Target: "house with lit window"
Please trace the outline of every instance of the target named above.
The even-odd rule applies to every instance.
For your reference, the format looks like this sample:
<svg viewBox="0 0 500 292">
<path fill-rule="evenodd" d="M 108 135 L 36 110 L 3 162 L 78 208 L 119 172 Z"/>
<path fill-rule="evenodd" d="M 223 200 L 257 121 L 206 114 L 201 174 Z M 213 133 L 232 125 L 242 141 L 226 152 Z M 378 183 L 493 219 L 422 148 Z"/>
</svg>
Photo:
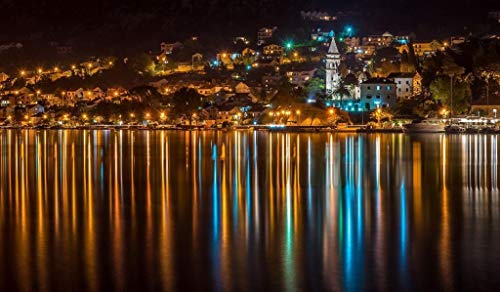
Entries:
<svg viewBox="0 0 500 292">
<path fill-rule="evenodd" d="M 396 85 L 396 95 L 398 99 L 406 99 L 421 93 L 421 86 L 422 78 L 418 72 L 412 72 L 414 73 L 406 72 L 395 72 L 390 74 L 387 78 L 392 79 Z"/>
<path fill-rule="evenodd" d="M 257 45 L 260 46 L 261 46 L 267 43 L 273 38 L 273 34 L 276 32 L 277 28 L 278 27 L 274 27 L 272 28 L 262 28 L 258 31 L 257 36 Z"/>
<path fill-rule="evenodd" d="M 284 49 L 284 48 L 278 45 L 274 44 L 271 44 L 263 47 L 263 52 L 264 58 L 273 58 L 277 57 L 279 58 L 283 55 Z"/>
<path fill-rule="evenodd" d="M 437 51 L 441 51 L 445 49 L 445 46 L 440 42 L 436 40 L 433 40 L 429 42 L 417 42 L 412 44 L 414 49 L 415 54 L 420 57 L 424 57 L 435 54 Z"/>
<path fill-rule="evenodd" d="M 295 71 L 287 71 L 286 73 L 289 83 L 299 86 L 303 86 L 312 79 L 317 69 L 315 68 L 311 70 Z"/>
<path fill-rule="evenodd" d="M 365 37 L 362 38 L 362 45 L 365 46 L 373 46 L 377 48 L 386 47 L 390 45 L 394 40 L 394 36 L 390 33 L 386 32 L 381 35 L 373 35 Z"/>
<path fill-rule="evenodd" d="M 226 123 L 230 123 L 231 124 L 237 122 L 241 120 L 243 114 L 239 107 L 237 106 L 232 105 L 228 104 L 229 105 L 222 105 L 217 107 L 216 110 L 217 119 L 216 120 L 218 124 Z"/>
<path fill-rule="evenodd" d="M 363 111 L 370 111 L 375 109 L 379 107 L 393 107 L 396 103 L 396 83 L 392 79 L 384 78 L 369 78 L 360 84 L 360 93 L 359 108 Z"/>
<path fill-rule="evenodd" d="M 321 43 L 330 42 L 332 37 L 334 36 L 334 34 L 333 30 L 324 30 L 321 28 L 317 28 L 313 30 L 310 36 L 311 40 L 316 41 Z"/>
</svg>

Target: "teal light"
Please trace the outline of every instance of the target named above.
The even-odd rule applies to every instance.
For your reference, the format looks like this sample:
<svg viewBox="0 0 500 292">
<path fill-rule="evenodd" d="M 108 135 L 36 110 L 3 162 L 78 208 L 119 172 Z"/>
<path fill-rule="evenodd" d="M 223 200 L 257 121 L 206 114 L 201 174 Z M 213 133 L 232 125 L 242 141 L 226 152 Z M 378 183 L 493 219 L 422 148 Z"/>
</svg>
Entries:
<svg viewBox="0 0 500 292">
<path fill-rule="evenodd" d="M 354 28 L 352 26 L 348 25 L 344 27 L 344 32 L 346 36 L 351 37 L 354 35 Z"/>
<path fill-rule="evenodd" d="M 291 49 L 293 48 L 293 42 L 290 41 L 285 44 L 286 49 L 290 50 Z"/>
</svg>

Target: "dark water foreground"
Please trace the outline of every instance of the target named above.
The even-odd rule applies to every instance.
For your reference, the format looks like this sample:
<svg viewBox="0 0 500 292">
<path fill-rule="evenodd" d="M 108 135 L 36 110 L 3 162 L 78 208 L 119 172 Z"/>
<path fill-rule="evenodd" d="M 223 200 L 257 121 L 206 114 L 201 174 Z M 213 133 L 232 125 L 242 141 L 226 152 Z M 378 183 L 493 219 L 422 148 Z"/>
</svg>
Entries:
<svg viewBox="0 0 500 292">
<path fill-rule="evenodd" d="M 500 291 L 500 210 L 498 178 L 499 137 L 475 135 L 436 135 L 414 136 L 395 134 L 352 135 L 346 134 L 293 134 L 256 132 L 38 131 L 2 131 L 0 137 L 0 291 L 155 291 L 224 290 L 275 291 L 280 290 L 391 291 Z"/>
</svg>

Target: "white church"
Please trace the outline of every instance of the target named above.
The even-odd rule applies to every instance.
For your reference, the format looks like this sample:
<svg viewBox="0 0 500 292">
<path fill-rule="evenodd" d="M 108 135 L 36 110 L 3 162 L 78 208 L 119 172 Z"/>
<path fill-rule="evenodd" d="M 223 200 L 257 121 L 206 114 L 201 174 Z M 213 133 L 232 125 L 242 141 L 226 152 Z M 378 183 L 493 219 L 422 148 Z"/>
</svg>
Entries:
<svg viewBox="0 0 500 292">
<path fill-rule="evenodd" d="M 361 82 L 351 90 L 351 96 L 346 99 L 336 96 L 333 97 L 333 105 L 347 111 L 354 112 L 370 111 L 380 107 L 390 107 L 395 105 L 396 99 L 396 84 L 391 80 L 387 78 L 364 78 L 358 82 Z M 333 37 L 326 56 L 326 73 L 325 82 L 326 94 L 330 97 L 337 89 L 341 82 L 340 65 L 341 59 L 341 55 L 339 51 L 334 37 Z"/>
</svg>

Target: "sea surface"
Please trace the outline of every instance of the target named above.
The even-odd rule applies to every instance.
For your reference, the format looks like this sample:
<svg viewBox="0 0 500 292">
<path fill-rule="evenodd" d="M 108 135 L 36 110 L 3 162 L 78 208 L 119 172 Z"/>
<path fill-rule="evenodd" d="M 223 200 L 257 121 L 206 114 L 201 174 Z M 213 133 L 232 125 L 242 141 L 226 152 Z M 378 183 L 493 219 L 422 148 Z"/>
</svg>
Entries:
<svg viewBox="0 0 500 292">
<path fill-rule="evenodd" d="M 392 291 L 500 291 L 500 257 L 499 136 L 494 135 L 283 133 L 252 131 L 184 131 L 0 130 L 0 291 Z"/>
</svg>

